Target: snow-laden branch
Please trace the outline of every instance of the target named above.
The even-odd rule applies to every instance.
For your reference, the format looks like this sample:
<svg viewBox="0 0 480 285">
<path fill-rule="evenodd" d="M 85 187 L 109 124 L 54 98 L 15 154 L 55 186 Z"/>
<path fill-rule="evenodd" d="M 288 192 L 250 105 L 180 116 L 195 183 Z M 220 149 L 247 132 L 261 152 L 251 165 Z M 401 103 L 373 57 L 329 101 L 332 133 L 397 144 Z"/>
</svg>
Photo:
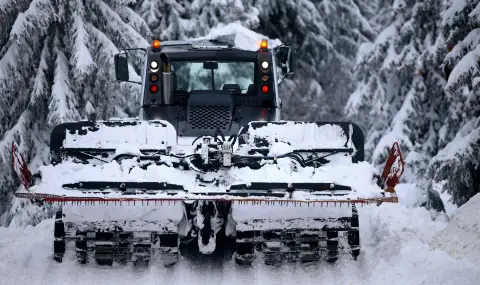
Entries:
<svg viewBox="0 0 480 285">
<path fill-rule="evenodd" d="M 36 33 L 36 36 L 44 36 L 47 32 L 55 12 L 51 2 L 51 0 L 33 0 L 30 5 L 28 9 L 24 12 L 19 14 L 14 24 L 10 33 L 10 38 L 17 41 L 21 38 L 29 37 L 28 36 Z"/>
<path fill-rule="evenodd" d="M 77 110 L 75 95 L 70 88 L 70 80 L 68 76 L 69 72 L 68 65 L 68 61 L 60 45 L 60 40 L 57 33 L 54 39 L 53 51 L 55 55 L 55 59 L 54 82 L 52 88 L 51 100 L 48 106 L 49 112 L 47 119 L 50 126 L 55 126 L 61 123 L 77 120 L 80 116 Z"/>
<path fill-rule="evenodd" d="M 108 65 L 103 67 L 108 70 L 111 77 L 106 79 L 113 81 L 115 81 L 114 66 L 114 55 L 120 52 L 115 45 L 110 39 L 110 38 L 101 31 L 93 26 L 94 25 L 89 24 L 88 27 L 92 34 L 99 43 L 103 48 L 101 55 L 108 59 L 107 60 Z M 136 73 L 130 62 L 129 65 L 129 80 L 134 81 L 141 81 L 140 75 Z"/>
<path fill-rule="evenodd" d="M 124 22 L 120 16 L 106 4 L 103 1 L 97 0 L 95 2 L 101 13 L 101 16 L 106 20 L 105 24 L 107 29 L 112 31 L 108 33 L 112 35 L 118 34 L 120 37 L 119 39 L 122 44 L 129 48 L 142 47 L 148 47 L 149 43 L 132 27 Z"/>
<path fill-rule="evenodd" d="M 456 1 L 452 1 L 452 5 L 443 13 L 442 26 L 452 26 L 457 19 L 462 16 L 462 10 L 464 10 L 467 6 L 467 0 L 454 0 Z"/>
<path fill-rule="evenodd" d="M 391 122 L 388 130 L 384 133 L 374 149 L 372 156 L 372 160 L 375 163 L 381 163 L 386 158 L 386 154 L 394 143 L 397 142 L 408 150 L 413 146 L 410 137 L 412 130 L 409 126 L 409 122 L 413 118 L 417 118 L 418 116 L 415 111 L 414 106 L 416 98 L 418 98 L 420 92 L 424 92 L 426 88 L 423 82 L 419 77 L 415 77 L 412 86 L 406 95 L 402 103 L 401 107 L 396 113 Z"/>
<path fill-rule="evenodd" d="M 456 89 L 460 85 L 471 85 L 466 81 L 476 76 L 480 75 L 478 66 L 478 62 L 480 59 L 480 45 L 477 45 L 474 49 L 466 54 L 455 66 L 451 72 L 448 81 L 447 85 L 445 87 L 446 90 L 452 90 Z"/>
<path fill-rule="evenodd" d="M 473 154 L 473 149 L 480 141 L 480 122 L 478 118 L 474 118 L 464 124 L 464 125 L 457 133 L 454 139 L 447 144 L 443 149 L 439 151 L 435 157 L 432 160 L 430 164 L 432 166 L 438 163 L 442 163 L 452 161 L 462 162 L 460 160 L 464 157 Z"/>
<path fill-rule="evenodd" d="M 74 39 L 72 42 L 73 46 L 71 47 L 73 51 L 73 56 L 70 60 L 75 69 L 79 76 L 88 76 L 96 66 L 95 62 L 93 61 L 92 56 L 87 45 L 88 43 L 89 37 L 88 33 L 85 28 L 84 17 L 85 10 L 81 0 L 75 0 L 75 5 L 72 5 L 71 10 L 72 8 L 73 25 L 72 29 Z M 69 2 L 72 4 L 74 2 Z"/>
<path fill-rule="evenodd" d="M 46 77 L 46 73 L 49 67 L 48 64 L 50 56 L 50 53 L 48 45 L 48 36 L 44 41 L 44 45 L 41 53 L 40 60 L 34 82 L 31 96 L 30 100 L 30 104 L 35 104 L 36 100 L 43 96 L 48 89 L 48 85 L 49 83 Z"/>
<path fill-rule="evenodd" d="M 143 18 L 138 14 L 136 13 L 130 8 L 126 6 L 121 6 L 116 9 L 118 14 L 125 23 L 129 25 L 133 28 L 145 38 L 147 39 L 150 38 L 151 34 L 150 30 L 147 24 Z"/>
</svg>

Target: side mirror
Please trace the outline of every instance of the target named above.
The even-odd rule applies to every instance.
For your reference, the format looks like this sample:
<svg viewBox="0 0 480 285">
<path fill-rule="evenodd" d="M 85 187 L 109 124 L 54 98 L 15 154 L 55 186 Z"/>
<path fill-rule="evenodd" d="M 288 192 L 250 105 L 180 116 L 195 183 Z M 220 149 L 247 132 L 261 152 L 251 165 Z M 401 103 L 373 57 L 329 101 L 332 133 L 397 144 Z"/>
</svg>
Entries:
<svg viewBox="0 0 480 285">
<path fill-rule="evenodd" d="M 116 54 L 114 58 L 115 66 L 116 79 L 122 81 L 129 81 L 128 59 L 128 55 L 125 53 L 118 53 L 120 54 Z"/>
<path fill-rule="evenodd" d="M 281 46 L 277 48 L 276 55 L 280 64 L 282 72 L 282 76 L 283 77 L 278 80 L 277 84 L 280 84 L 286 76 L 287 75 L 293 75 L 294 73 L 294 58 L 293 53 L 291 47 L 287 46 Z"/>
<path fill-rule="evenodd" d="M 279 57 L 282 69 L 282 73 L 285 75 L 289 75 L 294 74 L 294 58 L 293 53 L 291 47 L 285 46 L 281 46 L 278 51 L 279 55 Z"/>
</svg>

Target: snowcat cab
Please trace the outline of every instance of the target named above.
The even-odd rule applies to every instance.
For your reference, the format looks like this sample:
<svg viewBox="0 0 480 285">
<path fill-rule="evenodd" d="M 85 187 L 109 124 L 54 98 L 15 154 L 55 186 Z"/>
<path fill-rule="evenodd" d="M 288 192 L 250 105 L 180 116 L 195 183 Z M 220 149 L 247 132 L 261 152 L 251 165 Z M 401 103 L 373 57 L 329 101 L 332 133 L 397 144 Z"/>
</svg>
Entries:
<svg viewBox="0 0 480 285">
<path fill-rule="evenodd" d="M 364 160 L 364 137 L 360 128 L 351 122 L 305 122 L 280 120 L 281 103 L 278 86 L 284 76 L 293 73 L 293 58 L 291 48 L 284 46 L 269 48 L 267 40 L 261 42 L 257 50 L 240 49 L 227 40 L 204 40 L 154 43 L 146 50 L 142 78 L 142 101 L 138 118 L 101 121 L 66 122 L 52 130 L 50 145 L 51 165 L 41 167 L 36 175 L 31 174 L 16 146 L 12 144 L 12 165 L 24 184 L 15 196 L 47 203 L 60 203 L 55 219 L 53 256 L 60 263 L 68 250 L 74 251 L 79 262 L 111 265 L 115 262 L 147 263 L 158 256 L 166 266 L 176 263 L 183 250 L 192 249 L 203 254 L 231 249 L 233 258 L 239 264 L 250 264 L 260 254 L 267 264 L 276 264 L 285 260 L 306 262 L 321 260 L 335 261 L 344 251 L 355 258 L 360 254 L 359 224 L 357 204 L 398 202 L 394 188 L 403 172 L 403 161 L 398 144 L 394 144 L 382 174 Z M 115 56 L 116 78 L 129 83 L 128 54 L 123 52 Z M 224 239 L 232 242 L 218 242 Z"/>
<path fill-rule="evenodd" d="M 276 61 L 280 55 L 281 64 L 285 65 L 285 75 L 293 73 L 293 56 L 289 47 L 281 46 L 273 50 L 269 50 L 267 41 L 263 40 L 256 51 L 236 49 L 232 43 L 218 41 L 180 42 L 160 42 L 155 40 L 147 52 L 142 87 L 142 104 L 140 112 L 140 120 L 165 120 L 175 126 L 179 139 L 187 137 L 191 139 L 208 134 L 213 135 L 217 130 L 226 136 L 236 135 L 243 126 L 253 121 L 279 121 L 281 104 L 278 94 L 278 85 Z M 129 81 L 128 62 L 128 53 L 116 54 L 116 75 L 118 80 Z"/>
</svg>

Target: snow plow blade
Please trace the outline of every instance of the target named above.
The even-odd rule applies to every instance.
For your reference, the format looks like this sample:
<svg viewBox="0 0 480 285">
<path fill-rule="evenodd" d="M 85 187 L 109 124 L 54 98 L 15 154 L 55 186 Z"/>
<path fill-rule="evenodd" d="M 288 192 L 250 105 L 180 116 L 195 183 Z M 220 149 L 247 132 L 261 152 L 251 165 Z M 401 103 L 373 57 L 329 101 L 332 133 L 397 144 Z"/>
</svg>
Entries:
<svg viewBox="0 0 480 285">
<path fill-rule="evenodd" d="M 17 197 L 59 204 L 55 225 L 54 258 L 62 262 L 67 248 L 73 248 L 80 263 L 96 262 L 109 265 L 115 262 L 147 263 L 158 256 L 166 266 L 177 262 L 182 247 L 193 247 L 203 254 L 225 249 L 217 246 L 217 236 L 221 235 L 235 241 L 233 257 L 238 264 L 249 264 L 260 254 L 267 265 L 287 261 L 311 262 L 324 259 L 332 262 L 345 252 L 355 259 L 360 253 L 360 239 L 357 207 L 366 204 L 398 201 L 393 188 L 403 172 L 397 169 L 403 166 L 400 150 L 396 144 L 393 163 L 388 162 L 380 183 L 376 183 L 374 177 L 376 170 L 364 160 L 364 138 L 361 129 L 354 124 L 345 122 L 252 122 L 242 127 L 237 135 L 231 133 L 227 140 L 220 131 L 198 138 L 192 138 L 192 146 L 188 148 L 178 147 L 176 129 L 167 121 L 114 121 L 110 122 L 79 122 L 62 124 L 53 130 L 51 137 L 52 165 L 41 167 L 37 179 L 27 190 L 16 192 Z M 388 185 L 388 192 L 382 185 Z"/>
</svg>

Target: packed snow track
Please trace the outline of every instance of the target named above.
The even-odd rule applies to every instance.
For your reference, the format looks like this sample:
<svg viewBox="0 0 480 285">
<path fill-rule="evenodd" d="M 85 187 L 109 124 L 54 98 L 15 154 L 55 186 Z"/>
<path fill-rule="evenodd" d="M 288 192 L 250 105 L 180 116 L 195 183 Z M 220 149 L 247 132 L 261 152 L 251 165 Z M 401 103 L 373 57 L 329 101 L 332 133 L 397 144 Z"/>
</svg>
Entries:
<svg viewBox="0 0 480 285">
<path fill-rule="evenodd" d="M 52 257 L 53 237 L 51 233 L 54 225 L 53 219 L 43 221 L 35 227 L 19 228 L 0 228 L 0 255 L 4 261 L 0 263 L 0 284 L 32 285 L 37 284 L 116 284 L 246 284 L 318 284 L 320 279 L 322 284 L 410 284 L 449 284 L 476 285 L 480 279 L 480 260 L 474 256 L 480 256 L 478 217 L 473 213 L 480 208 L 480 194 L 458 210 L 450 225 L 442 221 L 432 221 L 428 212 L 423 208 L 415 208 L 405 204 L 389 204 L 378 207 L 371 205 L 359 208 L 362 246 L 363 250 L 358 260 L 354 261 L 345 257 L 333 265 L 326 262 L 319 262 L 308 264 L 283 264 L 277 267 L 264 265 L 259 259 L 251 267 L 238 265 L 226 254 L 220 253 L 198 259 L 190 258 L 184 254 L 179 263 L 168 269 L 159 264 L 150 264 L 148 268 L 129 265 L 98 266 L 94 264 L 81 265 L 77 263 L 74 256 L 66 256 L 64 263 L 56 263 Z M 400 198 L 408 196 L 411 186 L 399 184 L 398 191 Z M 455 239 L 456 229 L 463 229 L 461 239 Z M 468 247 L 469 251 L 461 250 Z"/>
</svg>

